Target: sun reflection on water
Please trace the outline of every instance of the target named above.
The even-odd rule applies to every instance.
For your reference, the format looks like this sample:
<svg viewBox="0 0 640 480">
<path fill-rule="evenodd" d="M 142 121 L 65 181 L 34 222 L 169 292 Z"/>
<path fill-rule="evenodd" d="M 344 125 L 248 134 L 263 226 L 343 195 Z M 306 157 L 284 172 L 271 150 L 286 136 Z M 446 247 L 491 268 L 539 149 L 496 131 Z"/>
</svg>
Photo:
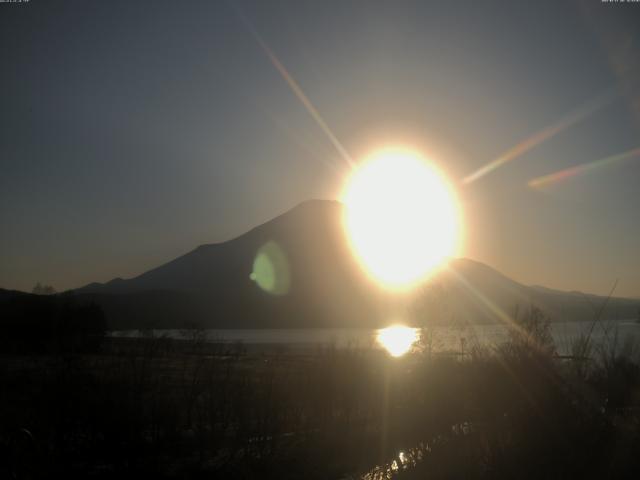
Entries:
<svg viewBox="0 0 640 480">
<path fill-rule="evenodd" d="M 394 325 L 377 331 L 377 340 L 388 352 L 388 353 L 394 357 L 399 357 L 410 351 L 413 346 L 419 339 L 419 329 L 398 325 Z"/>
</svg>

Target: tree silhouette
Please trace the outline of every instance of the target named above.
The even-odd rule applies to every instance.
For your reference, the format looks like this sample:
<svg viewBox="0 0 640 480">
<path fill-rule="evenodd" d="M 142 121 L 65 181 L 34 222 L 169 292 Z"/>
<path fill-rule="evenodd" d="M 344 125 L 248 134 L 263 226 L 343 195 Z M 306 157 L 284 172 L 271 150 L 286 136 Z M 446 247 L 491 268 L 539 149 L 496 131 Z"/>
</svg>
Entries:
<svg viewBox="0 0 640 480">
<path fill-rule="evenodd" d="M 56 293 L 56 291 L 54 287 L 50 285 L 44 285 L 39 282 L 37 282 L 37 284 L 33 287 L 32 292 L 33 294 L 42 295 L 52 295 Z"/>
</svg>

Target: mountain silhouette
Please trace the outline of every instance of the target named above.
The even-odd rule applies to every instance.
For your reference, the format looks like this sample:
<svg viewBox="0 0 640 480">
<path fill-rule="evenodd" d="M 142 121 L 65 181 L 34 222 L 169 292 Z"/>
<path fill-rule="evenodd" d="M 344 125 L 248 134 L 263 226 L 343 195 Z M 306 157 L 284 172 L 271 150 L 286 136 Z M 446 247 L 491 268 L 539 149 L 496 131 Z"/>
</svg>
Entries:
<svg viewBox="0 0 640 480">
<path fill-rule="evenodd" d="M 124 317 L 136 317 L 126 311 L 142 309 L 141 315 L 149 321 L 163 325 L 175 323 L 171 318 L 175 315 L 200 325 L 234 327 L 272 327 L 365 325 L 369 322 L 375 323 L 377 294 L 385 294 L 367 279 L 355 261 L 345 241 L 341 224 L 342 206 L 337 201 L 307 201 L 280 216 L 230 241 L 202 246 L 176 259 L 131 279 L 115 279 L 104 284 L 91 284 L 77 290 L 77 294 L 90 295 L 105 308 L 108 318 L 121 325 Z M 257 281 L 251 278 L 256 260 L 264 247 L 276 246 L 286 262 L 276 274 L 289 276 L 287 291 L 276 294 L 262 289 Z M 159 312 L 151 312 L 155 298 L 164 306 Z M 149 318 L 157 313 L 155 321 Z M 134 307 L 137 302 L 144 307 Z"/>
<path fill-rule="evenodd" d="M 502 314 L 513 315 L 516 310 L 536 305 L 544 310 L 555 320 L 590 320 L 603 301 L 603 297 L 522 285 L 484 264 L 468 259 L 454 259 L 428 282 L 410 295 L 388 293 L 366 275 L 351 251 L 342 226 L 343 207 L 338 201 L 310 200 L 234 239 L 222 243 L 202 245 L 182 256 L 131 279 L 116 278 L 104 284 L 94 283 L 75 290 L 75 294 L 85 297 L 102 305 L 111 328 L 169 327 L 180 328 L 188 326 L 250 328 L 294 327 L 376 327 L 396 320 L 419 325 L 427 318 L 440 322 L 455 321 L 487 323 L 501 321 Z M 636 318 L 640 301 L 631 299 L 611 299 L 605 312 L 607 317 Z"/>
</svg>

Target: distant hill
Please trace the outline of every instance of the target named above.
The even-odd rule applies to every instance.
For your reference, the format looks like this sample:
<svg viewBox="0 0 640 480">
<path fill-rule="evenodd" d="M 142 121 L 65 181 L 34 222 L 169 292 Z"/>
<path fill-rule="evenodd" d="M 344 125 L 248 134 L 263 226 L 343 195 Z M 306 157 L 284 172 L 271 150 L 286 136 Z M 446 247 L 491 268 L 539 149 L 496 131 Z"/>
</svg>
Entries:
<svg viewBox="0 0 640 480">
<path fill-rule="evenodd" d="M 102 306 L 111 328 L 139 328 L 144 326 L 180 328 L 191 326 L 218 328 L 325 327 L 373 327 L 397 320 L 420 325 L 427 317 L 443 323 L 451 321 L 485 323 L 499 323 L 501 314 L 513 315 L 517 308 L 523 309 L 534 303 L 550 314 L 554 320 L 591 320 L 596 309 L 605 301 L 603 297 L 553 290 L 537 286 L 526 286 L 510 279 L 488 266 L 470 259 L 455 259 L 424 286 L 410 296 L 390 294 L 365 275 L 351 253 L 342 228 L 342 205 L 338 202 L 315 200 L 306 202 L 230 241 L 202 246 L 180 257 L 131 279 L 118 278 L 103 284 L 93 283 L 76 290 L 75 294 L 93 300 Z M 640 299 L 610 299 L 603 315 L 607 318 L 635 318 L 640 307 Z M 284 290 L 277 295 L 264 291 L 255 280 L 258 274 L 272 275 L 267 281 L 286 283 Z M 258 264 L 253 280 L 254 262 L 261 251 L 275 256 Z"/>
</svg>

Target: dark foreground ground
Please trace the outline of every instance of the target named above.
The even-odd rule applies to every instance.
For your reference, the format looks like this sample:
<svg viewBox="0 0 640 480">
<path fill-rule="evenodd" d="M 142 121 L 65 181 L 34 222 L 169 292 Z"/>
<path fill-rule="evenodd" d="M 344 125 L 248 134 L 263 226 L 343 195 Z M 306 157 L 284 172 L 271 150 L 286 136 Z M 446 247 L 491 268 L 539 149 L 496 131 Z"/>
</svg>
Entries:
<svg viewBox="0 0 640 480">
<path fill-rule="evenodd" d="M 640 373 L 633 345 L 608 344 L 595 349 L 586 338 L 574 345 L 574 357 L 558 359 L 543 320 L 536 318 L 523 322 L 523 329 L 501 348 L 471 348 L 463 355 L 439 355 L 425 350 L 395 360 L 376 350 L 327 348 L 297 352 L 275 349 L 269 353 L 252 353 L 241 345 L 213 345 L 204 343 L 196 331 L 188 342 L 160 338 L 106 339 L 94 353 L 10 353 L 0 357 L 0 478 L 174 478 L 277 479 L 402 478 L 640 478 Z"/>
</svg>

